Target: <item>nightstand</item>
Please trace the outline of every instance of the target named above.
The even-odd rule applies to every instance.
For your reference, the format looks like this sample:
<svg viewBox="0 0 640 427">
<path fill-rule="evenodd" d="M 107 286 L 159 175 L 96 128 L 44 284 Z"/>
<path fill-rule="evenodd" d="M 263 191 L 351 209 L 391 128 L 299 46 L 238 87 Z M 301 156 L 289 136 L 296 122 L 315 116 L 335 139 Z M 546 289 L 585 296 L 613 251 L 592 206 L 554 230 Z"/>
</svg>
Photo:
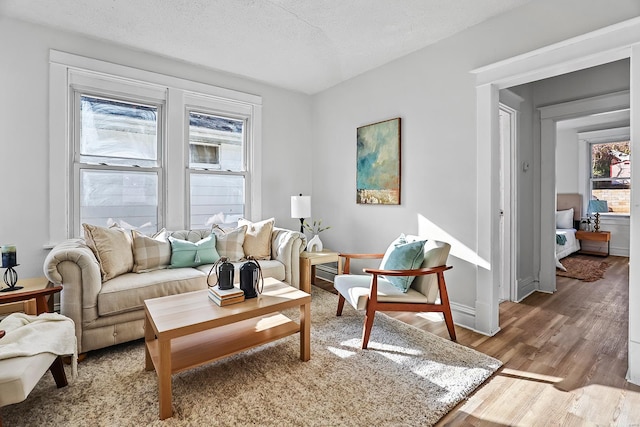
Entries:
<svg viewBox="0 0 640 427">
<path fill-rule="evenodd" d="M 609 231 L 604 231 L 592 232 L 580 230 L 576 232 L 576 239 L 581 241 L 600 242 L 607 242 L 607 248 L 606 252 L 586 250 L 581 249 L 578 253 L 582 254 L 602 256 L 609 256 L 610 252 L 610 239 L 611 235 Z"/>
</svg>

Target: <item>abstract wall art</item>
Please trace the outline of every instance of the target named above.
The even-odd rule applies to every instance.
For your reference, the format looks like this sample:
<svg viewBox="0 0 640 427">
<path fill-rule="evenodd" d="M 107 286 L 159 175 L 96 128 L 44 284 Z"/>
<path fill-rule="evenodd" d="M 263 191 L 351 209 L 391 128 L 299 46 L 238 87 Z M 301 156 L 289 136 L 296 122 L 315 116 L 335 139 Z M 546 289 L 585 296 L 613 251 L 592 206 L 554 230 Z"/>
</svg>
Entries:
<svg viewBox="0 0 640 427">
<path fill-rule="evenodd" d="M 357 128 L 357 152 L 356 203 L 364 204 L 400 205 L 401 153 L 400 149 L 401 133 L 400 129 L 401 119 L 395 118 L 384 121 L 367 125 Z"/>
</svg>

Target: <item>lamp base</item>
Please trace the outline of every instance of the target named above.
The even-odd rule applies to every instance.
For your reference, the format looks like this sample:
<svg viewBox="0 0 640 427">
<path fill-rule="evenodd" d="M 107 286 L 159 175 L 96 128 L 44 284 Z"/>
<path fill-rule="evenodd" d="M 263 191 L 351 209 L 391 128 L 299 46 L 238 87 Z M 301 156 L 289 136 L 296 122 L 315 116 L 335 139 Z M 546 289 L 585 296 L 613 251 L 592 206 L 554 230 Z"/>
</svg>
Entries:
<svg viewBox="0 0 640 427">
<path fill-rule="evenodd" d="M 9 287 L 6 289 L 2 289 L 1 292 L 7 292 L 24 288 L 20 286 L 15 286 L 18 280 L 18 273 L 14 270 L 13 266 L 9 266 L 4 273 L 3 278 L 5 284 Z"/>
<path fill-rule="evenodd" d="M 600 228 L 600 215 L 599 213 L 595 213 L 594 226 L 594 232 L 599 232 Z"/>
<path fill-rule="evenodd" d="M 24 288 L 21 286 L 15 286 L 11 287 L 0 289 L 0 292 L 8 292 L 18 290 Z"/>
</svg>

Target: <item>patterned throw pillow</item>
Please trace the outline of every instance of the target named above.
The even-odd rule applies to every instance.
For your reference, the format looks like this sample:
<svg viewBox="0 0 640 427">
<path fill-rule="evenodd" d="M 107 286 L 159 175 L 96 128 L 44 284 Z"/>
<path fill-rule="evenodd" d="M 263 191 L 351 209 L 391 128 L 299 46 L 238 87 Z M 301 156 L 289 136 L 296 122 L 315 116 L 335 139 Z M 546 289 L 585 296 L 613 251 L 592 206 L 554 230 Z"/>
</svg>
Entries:
<svg viewBox="0 0 640 427">
<path fill-rule="evenodd" d="M 171 242 L 171 257 L 170 268 L 174 268 L 193 267 L 205 264 L 214 264 L 220 257 L 216 249 L 216 237 L 212 234 L 207 237 L 197 242 L 192 242 L 175 238 L 171 236 L 167 239 Z"/>
<path fill-rule="evenodd" d="M 384 256 L 380 265 L 380 269 L 387 270 L 408 270 L 419 269 L 424 260 L 424 249 L 425 241 L 420 240 L 408 242 L 404 234 L 401 234 L 395 241 L 390 244 Z M 407 292 L 415 276 L 385 276 L 385 279 L 403 292 Z"/>
<path fill-rule="evenodd" d="M 221 228 L 215 224 L 212 230 L 216 237 L 216 249 L 221 257 L 227 257 L 229 262 L 237 262 L 243 260 L 245 256 L 243 247 L 247 226 L 244 225 L 234 229 L 226 230 L 221 229 Z"/>
<path fill-rule="evenodd" d="M 133 272 L 140 273 L 166 268 L 169 266 L 171 259 L 171 246 L 167 238 L 167 232 L 164 228 L 150 237 L 143 234 L 135 230 L 132 230 L 134 265 Z"/>
<path fill-rule="evenodd" d="M 82 224 L 84 231 L 84 237 L 87 244 L 94 253 L 100 265 L 103 282 L 125 273 L 131 272 L 133 268 L 133 256 L 131 239 L 128 234 L 124 229 L 114 226 L 109 228 L 105 228 L 89 224 Z"/>
<path fill-rule="evenodd" d="M 254 223 L 241 217 L 238 222 L 238 226 L 247 226 L 246 234 L 244 238 L 243 249 L 245 257 L 252 256 L 258 260 L 267 260 L 271 259 L 271 237 L 275 221 L 274 217 L 269 219 Z"/>
</svg>

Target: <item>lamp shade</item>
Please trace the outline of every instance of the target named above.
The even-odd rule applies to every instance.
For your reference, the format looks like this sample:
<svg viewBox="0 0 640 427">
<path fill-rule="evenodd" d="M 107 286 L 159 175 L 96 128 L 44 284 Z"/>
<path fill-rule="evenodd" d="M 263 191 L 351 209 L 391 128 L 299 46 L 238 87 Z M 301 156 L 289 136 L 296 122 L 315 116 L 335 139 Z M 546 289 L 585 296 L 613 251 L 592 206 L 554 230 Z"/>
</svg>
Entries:
<svg viewBox="0 0 640 427">
<path fill-rule="evenodd" d="M 307 218 L 311 216 L 311 200 L 310 196 L 304 196 L 301 195 L 297 196 L 291 196 L 291 218 Z"/>
<path fill-rule="evenodd" d="M 594 213 L 601 213 L 608 212 L 608 206 L 607 201 L 603 200 L 589 200 L 588 207 L 588 212 L 589 214 Z"/>
</svg>

